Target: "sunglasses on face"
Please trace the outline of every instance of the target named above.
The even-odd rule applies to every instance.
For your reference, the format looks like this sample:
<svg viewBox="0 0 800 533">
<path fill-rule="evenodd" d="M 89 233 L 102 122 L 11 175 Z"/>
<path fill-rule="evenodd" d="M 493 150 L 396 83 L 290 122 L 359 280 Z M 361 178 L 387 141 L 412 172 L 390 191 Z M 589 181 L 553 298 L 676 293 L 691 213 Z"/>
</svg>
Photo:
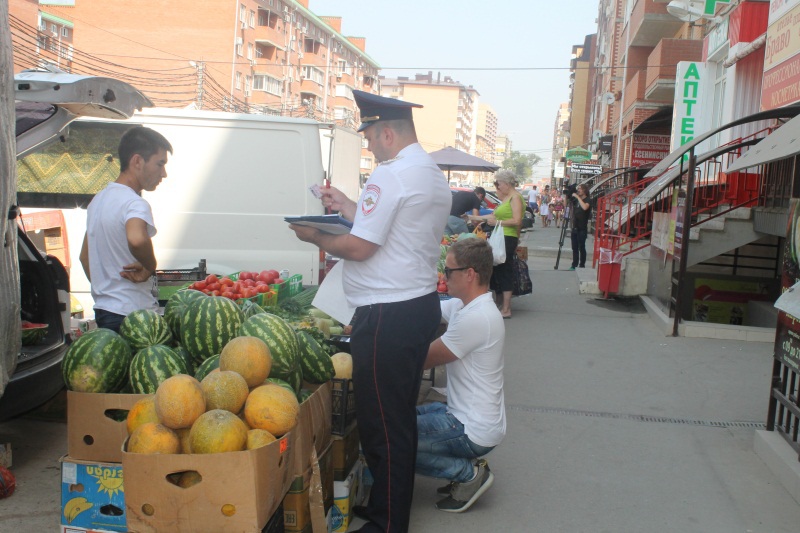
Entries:
<svg viewBox="0 0 800 533">
<path fill-rule="evenodd" d="M 453 268 L 445 267 L 444 270 L 445 277 L 448 279 L 450 278 L 450 274 L 453 272 L 466 270 L 472 267 L 463 267 Z"/>
</svg>

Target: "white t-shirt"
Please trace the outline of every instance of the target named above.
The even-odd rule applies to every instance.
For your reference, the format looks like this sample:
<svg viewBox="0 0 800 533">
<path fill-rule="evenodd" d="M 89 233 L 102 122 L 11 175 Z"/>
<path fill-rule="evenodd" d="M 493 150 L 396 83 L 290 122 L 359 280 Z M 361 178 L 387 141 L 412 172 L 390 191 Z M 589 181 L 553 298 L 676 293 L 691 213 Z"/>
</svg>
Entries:
<svg viewBox="0 0 800 533">
<path fill-rule="evenodd" d="M 366 261 L 344 261 L 343 282 L 348 304 L 352 307 L 374 304 L 404 301 L 435 292 L 437 280 L 436 264 L 440 254 L 440 244 L 449 216 L 453 196 L 441 170 L 419 144 L 415 143 L 401 150 L 395 159 L 381 163 L 372 173 L 358 202 L 351 234 L 380 246 L 375 254 Z"/>
<path fill-rule="evenodd" d="M 91 290 L 95 303 L 94 307 L 124 316 L 137 309 L 149 309 L 154 310 L 158 308 L 157 298 L 153 295 L 154 281 L 135 283 L 121 277 L 120 273 L 125 265 L 137 261 L 129 250 L 125 225 L 128 220 L 135 218 L 143 219 L 147 225 L 148 235 L 152 238 L 156 233 L 150 205 L 128 186 L 113 182 L 94 197 L 87 209 L 87 228 L 91 282 Z"/>
<path fill-rule="evenodd" d="M 534 204 L 534 203 L 538 204 L 540 193 L 536 190 L 532 190 L 529 194 L 529 204 Z"/>
<path fill-rule="evenodd" d="M 441 302 L 442 316 L 448 323 L 448 328 L 441 338 L 442 342 L 459 359 L 446 364 L 447 378 L 447 398 L 448 409 L 465 427 L 465 434 L 476 444 L 488 447 L 497 446 L 503 439 L 506 432 L 506 418 L 503 387 L 504 358 L 503 353 L 505 333 L 503 319 L 492 299 L 491 293 L 486 293 L 464 306 L 462 301 L 456 298 Z"/>
</svg>

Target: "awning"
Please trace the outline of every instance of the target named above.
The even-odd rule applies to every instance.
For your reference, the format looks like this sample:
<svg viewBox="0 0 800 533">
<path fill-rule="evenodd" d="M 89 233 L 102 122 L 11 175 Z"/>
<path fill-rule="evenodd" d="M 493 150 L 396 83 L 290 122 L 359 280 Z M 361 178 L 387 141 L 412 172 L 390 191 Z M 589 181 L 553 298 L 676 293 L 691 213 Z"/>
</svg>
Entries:
<svg viewBox="0 0 800 533">
<path fill-rule="evenodd" d="M 636 204 L 645 204 L 655 198 L 675 180 L 682 174 L 688 171 L 688 163 L 683 165 L 677 164 L 673 167 L 669 169 L 646 187 L 641 193 L 634 198 L 632 202 Z M 740 148 L 757 144 L 762 139 L 753 139 L 734 145 L 725 145 L 696 156 L 696 165 L 723 154 Z"/>
<path fill-rule="evenodd" d="M 661 107 L 652 115 L 646 119 L 633 130 L 633 134 L 670 134 L 673 115 L 673 105 Z"/>
<path fill-rule="evenodd" d="M 731 172 L 791 157 L 800 153 L 800 116 L 794 118 L 764 138 L 755 146 L 751 148 L 743 155 L 737 159 L 725 170 Z"/>
</svg>

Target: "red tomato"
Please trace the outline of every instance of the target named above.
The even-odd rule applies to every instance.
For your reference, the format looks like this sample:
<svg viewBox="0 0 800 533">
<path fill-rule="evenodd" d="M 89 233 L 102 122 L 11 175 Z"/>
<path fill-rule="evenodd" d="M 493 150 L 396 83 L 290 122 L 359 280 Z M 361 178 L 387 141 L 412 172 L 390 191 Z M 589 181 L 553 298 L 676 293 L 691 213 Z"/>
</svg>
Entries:
<svg viewBox="0 0 800 533">
<path fill-rule="evenodd" d="M 226 276 L 220 279 L 220 283 L 223 287 L 224 286 L 232 287 L 234 283 L 229 277 Z"/>
<path fill-rule="evenodd" d="M 256 286 L 256 282 L 252 279 L 248 279 L 243 282 L 244 287 L 248 287 L 248 288 Z"/>
<path fill-rule="evenodd" d="M 216 283 L 220 280 L 219 279 L 216 275 L 212 274 L 211 274 L 207 276 L 205 280 L 207 284 L 211 284 Z"/>
<path fill-rule="evenodd" d="M 211 290 L 209 294 L 212 296 L 219 296 L 220 294 L 221 293 L 217 290 Z"/>
<path fill-rule="evenodd" d="M 271 278 L 269 272 L 265 270 L 265 271 L 260 272 L 258 275 L 258 280 L 263 281 L 269 283 Z"/>
<path fill-rule="evenodd" d="M 197 290 L 202 290 L 206 288 L 207 287 L 207 283 L 206 282 L 201 280 L 194 283 L 191 287 Z"/>
<path fill-rule="evenodd" d="M 257 286 L 256 291 L 258 293 L 267 293 L 271 290 L 270 289 L 269 285 L 265 284 Z"/>
<path fill-rule="evenodd" d="M 246 271 L 242 271 L 239 275 L 239 280 L 242 281 L 246 280 L 251 279 L 251 273 Z"/>
<path fill-rule="evenodd" d="M 269 270 L 267 271 L 273 279 L 278 279 L 280 276 L 279 272 L 276 270 Z"/>
<path fill-rule="evenodd" d="M 216 291 L 218 292 L 221 288 L 222 287 L 220 283 L 218 282 L 213 282 L 215 283 L 210 283 L 207 285 L 207 289 L 213 292 Z"/>
</svg>

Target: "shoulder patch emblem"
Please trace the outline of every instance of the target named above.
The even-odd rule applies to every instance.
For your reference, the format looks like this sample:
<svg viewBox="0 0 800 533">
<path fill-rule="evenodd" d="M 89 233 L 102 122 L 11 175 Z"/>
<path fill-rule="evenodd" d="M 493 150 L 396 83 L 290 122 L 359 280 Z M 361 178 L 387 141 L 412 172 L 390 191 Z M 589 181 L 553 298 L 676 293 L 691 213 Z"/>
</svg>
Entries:
<svg viewBox="0 0 800 533">
<path fill-rule="evenodd" d="M 364 215 L 369 215 L 377 206 L 380 196 L 380 188 L 374 184 L 369 184 L 365 190 L 361 204 L 361 208 Z"/>
</svg>

